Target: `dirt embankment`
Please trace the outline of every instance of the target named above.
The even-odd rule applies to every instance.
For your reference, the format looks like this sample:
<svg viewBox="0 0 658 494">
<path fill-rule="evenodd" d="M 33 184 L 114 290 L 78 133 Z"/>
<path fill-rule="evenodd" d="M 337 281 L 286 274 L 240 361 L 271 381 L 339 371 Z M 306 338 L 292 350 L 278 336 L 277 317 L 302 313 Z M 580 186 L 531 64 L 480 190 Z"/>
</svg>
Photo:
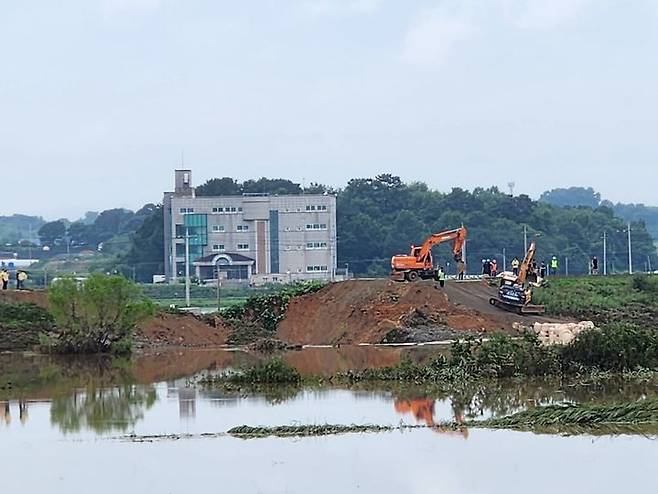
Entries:
<svg viewBox="0 0 658 494">
<path fill-rule="evenodd" d="M 172 346 L 193 347 L 226 345 L 229 334 L 228 328 L 219 319 L 198 317 L 191 314 L 178 314 L 162 312 L 147 321 L 141 324 L 136 335 L 137 344 L 142 347 L 151 346 Z"/>
<path fill-rule="evenodd" d="M 531 318 L 508 313 L 489 305 L 489 297 L 495 295 L 495 290 L 482 282 L 462 283 L 448 283 L 444 289 L 437 289 L 433 282 L 402 283 L 385 280 L 353 280 L 327 286 L 318 292 L 301 297 L 292 301 L 284 319 L 278 327 L 278 337 L 284 341 L 296 344 L 347 344 L 438 340 L 467 334 L 499 330 L 511 331 L 513 323 L 529 324 L 547 318 Z"/>
<path fill-rule="evenodd" d="M 48 309 L 48 299 L 45 291 L 18 290 L 0 290 L 0 303 L 15 304 L 33 304 L 45 309 Z"/>
</svg>

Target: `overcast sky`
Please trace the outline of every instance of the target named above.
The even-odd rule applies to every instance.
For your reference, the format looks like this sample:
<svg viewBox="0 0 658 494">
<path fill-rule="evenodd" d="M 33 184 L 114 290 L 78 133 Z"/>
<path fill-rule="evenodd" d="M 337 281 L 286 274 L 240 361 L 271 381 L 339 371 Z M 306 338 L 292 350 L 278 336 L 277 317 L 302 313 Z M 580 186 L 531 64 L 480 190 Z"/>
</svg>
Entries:
<svg viewBox="0 0 658 494">
<path fill-rule="evenodd" d="M 136 208 L 147 202 L 160 202 L 163 191 L 173 188 L 173 169 L 181 164 L 181 149 L 197 184 L 211 177 L 228 176 L 244 179 L 265 176 L 342 186 L 348 179 L 389 172 L 448 191 L 451 187 L 500 186 L 516 181 L 516 191 L 536 197 L 546 188 L 590 184 L 612 201 L 641 202 L 657 205 L 658 121 L 658 0 L 262 0 L 258 1 L 186 0 L 0 0 L 0 162 L 2 166 L 0 214 L 27 213 L 52 218 L 120 206 Z"/>
</svg>

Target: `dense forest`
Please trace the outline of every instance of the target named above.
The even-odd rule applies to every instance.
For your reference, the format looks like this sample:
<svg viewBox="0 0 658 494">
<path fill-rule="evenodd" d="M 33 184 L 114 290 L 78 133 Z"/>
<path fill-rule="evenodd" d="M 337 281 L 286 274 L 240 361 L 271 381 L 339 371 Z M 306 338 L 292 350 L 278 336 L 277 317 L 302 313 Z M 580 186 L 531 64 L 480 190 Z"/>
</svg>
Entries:
<svg viewBox="0 0 658 494">
<path fill-rule="evenodd" d="M 577 187 L 572 187 L 568 188 L 563 188 L 553 189 L 542 194 L 539 201 L 560 207 L 577 207 L 584 206 L 595 208 L 602 206 L 612 209 L 614 213 L 625 221 L 636 222 L 644 222 L 647 229 L 657 243 L 658 241 L 658 207 L 635 204 L 613 203 L 606 200 L 602 200 L 601 195 L 591 188 Z"/>
</svg>

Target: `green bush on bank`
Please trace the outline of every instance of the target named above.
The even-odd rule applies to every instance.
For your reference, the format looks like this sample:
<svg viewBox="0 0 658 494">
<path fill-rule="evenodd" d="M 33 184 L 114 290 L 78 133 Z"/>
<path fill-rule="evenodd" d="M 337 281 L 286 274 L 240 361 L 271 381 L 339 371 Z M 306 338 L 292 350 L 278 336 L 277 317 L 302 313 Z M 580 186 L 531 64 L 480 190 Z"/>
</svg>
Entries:
<svg viewBox="0 0 658 494">
<path fill-rule="evenodd" d="M 535 333 L 525 333 L 522 338 L 513 338 L 507 335 L 496 335 L 488 340 L 468 339 L 464 341 L 453 343 L 449 357 L 441 355 L 426 363 L 419 364 L 407 360 L 393 367 L 347 372 L 339 376 L 353 382 L 373 380 L 416 382 L 434 382 L 481 378 L 533 377 L 578 375 L 605 372 L 632 372 L 645 369 L 658 370 L 658 338 L 652 330 L 642 330 L 631 327 L 611 327 L 601 330 L 597 329 L 583 332 L 571 344 L 563 346 L 542 346 Z"/>
<path fill-rule="evenodd" d="M 326 285 L 326 282 L 311 281 L 309 282 L 301 282 L 285 286 L 281 289 L 273 293 L 262 295 L 251 296 L 243 304 L 236 304 L 226 309 L 222 310 L 222 315 L 229 320 L 238 320 L 245 319 L 258 324 L 268 331 L 274 332 L 278 324 L 285 316 L 286 311 L 290 302 L 293 298 L 318 291 Z"/>
<path fill-rule="evenodd" d="M 617 325 L 595 330 L 587 331 L 580 334 L 573 343 L 561 349 L 560 354 L 563 365 L 567 369 L 571 366 L 591 367 L 607 371 L 632 371 L 640 368 L 651 369 L 658 369 L 658 333 L 654 330 L 628 326 Z"/>
<path fill-rule="evenodd" d="M 121 276 L 111 276 L 103 274 L 93 274 L 82 283 L 73 278 L 64 278 L 59 280 L 50 287 L 48 294 L 50 310 L 56 324 L 54 334 L 42 335 L 41 342 L 43 349 L 57 353 L 129 353 L 131 349 L 134 329 L 141 320 L 154 314 L 155 310 L 153 303 L 143 298 L 139 289 L 134 283 Z"/>
</svg>

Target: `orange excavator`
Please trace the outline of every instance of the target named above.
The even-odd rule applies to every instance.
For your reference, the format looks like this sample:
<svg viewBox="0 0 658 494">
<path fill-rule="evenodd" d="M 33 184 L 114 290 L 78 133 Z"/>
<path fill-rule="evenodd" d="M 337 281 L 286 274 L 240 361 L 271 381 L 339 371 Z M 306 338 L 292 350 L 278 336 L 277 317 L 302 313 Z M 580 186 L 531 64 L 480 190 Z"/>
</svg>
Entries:
<svg viewBox="0 0 658 494">
<path fill-rule="evenodd" d="M 453 240 L 453 258 L 458 262 L 462 260 L 462 252 L 467 235 L 467 230 L 462 226 L 461 228 L 448 230 L 433 234 L 427 238 L 421 246 L 412 245 L 409 254 L 399 254 L 392 257 L 391 262 L 391 279 L 398 281 L 409 281 L 413 282 L 419 279 L 431 279 L 437 277 L 437 271 L 434 267 L 431 250 L 433 246 L 449 241 Z"/>
</svg>

